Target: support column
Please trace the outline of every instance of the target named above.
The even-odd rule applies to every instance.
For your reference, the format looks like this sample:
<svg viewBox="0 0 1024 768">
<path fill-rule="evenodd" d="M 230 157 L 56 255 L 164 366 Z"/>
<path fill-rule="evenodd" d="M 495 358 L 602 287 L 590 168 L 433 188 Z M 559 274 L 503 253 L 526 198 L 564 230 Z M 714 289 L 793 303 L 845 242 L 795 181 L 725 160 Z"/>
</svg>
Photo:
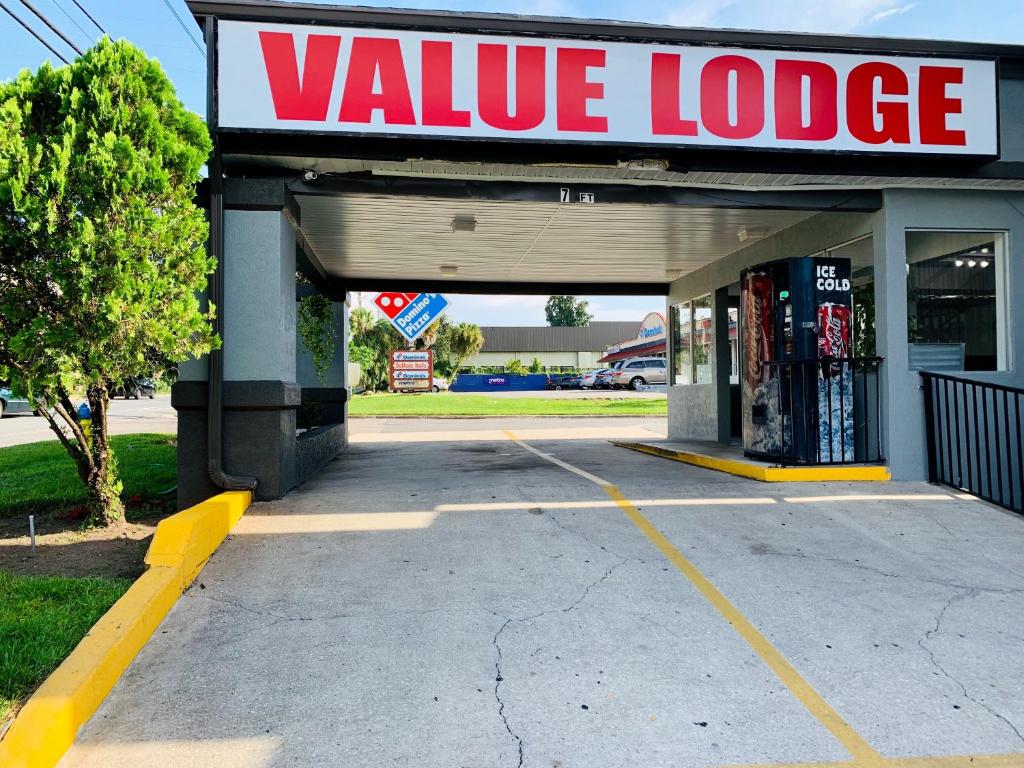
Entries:
<svg viewBox="0 0 1024 768">
<path fill-rule="evenodd" d="M 229 210 L 225 212 L 225 323 L 224 354 L 225 380 L 224 455 L 226 468 L 234 474 L 258 477 L 257 499 L 277 499 L 295 486 L 295 446 L 296 412 L 302 398 L 296 379 L 295 235 L 285 215 L 277 211 Z"/>
<path fill-rule="evenodd" d="M 730 305 L 729 288 L 727 286 L 715 289 L 713 302 L 714 352 L 714 380 L 716 392 L 716 403 L 718 422 L 718 441 L 727 444 L 731 442 L 731 410 L 730 379 L 732 360 L 729 332 L 729 313 Z"/>
<path fill-rule="evenodd" d="M 348 388 L 347 378 L 348 346 L 347 316 L 348 312 L 347 303 L 335 302 L 332 306 L 332 324 L 335 352 L 331 363 L 322 380 L 317 376 L 312 357 L 297 333 L 297 380 L 302 389 L 302 404 L 298 417 L 298 428 L 307 428 L 345 423 L 347 414 Z"/>
<path fill-rule="evenodd" d="M 348 301 L 332 303 L 332 329 L 334 336 L 334 353 L 331 363 L 322 380 L 317 376 L 311 355 L 297 334 L 297 379 L 301 388 L 301 405 L 297 413 L 297 425 L 301 432 L 296 443 L 296 483 L 300 484 L 316 473 L 343 451 L 347 444 L 347 408 L 350 391 L 347 380 L 348 344 Z"/>
<path fill-rule="evenodd" d="M 269 209 L 225 211 L 224 276 L 224 333 L 222 338 L 224 361 L 224 412 L 223 427 L 224 467 L 230 473 L 258 478 L 256 499 L 278 499 L 295 485 L 296 412 L 302 396 L 296 378 L 295 234 L 280 207 Z M 180 381 L 174 387 L 171 404 L 178 410 L 178 506 L 190 506 L 220 491 L 209 479 L 207 463 L 207 384 L 204 360 L 183 364 Z"/>
</svg>

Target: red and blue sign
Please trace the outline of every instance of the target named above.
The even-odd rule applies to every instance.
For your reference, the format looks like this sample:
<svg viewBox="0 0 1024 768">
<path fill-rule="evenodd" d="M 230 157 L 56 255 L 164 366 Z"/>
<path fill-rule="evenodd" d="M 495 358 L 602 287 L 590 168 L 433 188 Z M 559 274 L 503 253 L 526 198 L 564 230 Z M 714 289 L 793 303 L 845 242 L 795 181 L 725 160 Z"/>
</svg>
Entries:
<svg viewBox="0 0 1024 768">
<path fill-rule="evenodd" d="M 414 342 L 447 308 L 449 303 L 443 295 L 435 293 L 412 293 L 382 292 L 374 300 L 375 304 L 385 315 L 408 342 Z"/>
</svg>

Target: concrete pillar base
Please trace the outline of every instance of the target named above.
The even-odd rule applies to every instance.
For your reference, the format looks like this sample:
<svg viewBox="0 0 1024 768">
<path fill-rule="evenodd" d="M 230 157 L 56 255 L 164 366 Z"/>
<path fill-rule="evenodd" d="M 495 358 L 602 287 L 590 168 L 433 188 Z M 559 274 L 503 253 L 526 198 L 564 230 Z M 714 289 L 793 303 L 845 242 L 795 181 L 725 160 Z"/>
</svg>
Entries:
<svg viewBox="0 0 1024 768">
<path fill-rule="evenodd" d="M 301 400 L 301 388 L 293 382 L 273 381 L 229 381 L 224 383 L 224 465 L 228 473 L 258 478 L 258 484 L 255 496 L 257 500 L 278 499 L 296 485 L 296 413 Z M 178 508 L 190 506 L 220 491 L 209 480 L 207 442 L 207 383 L 202 381 L 180 381 L 172 388 L 172 405 L 178 412 Z"/>
</svg>

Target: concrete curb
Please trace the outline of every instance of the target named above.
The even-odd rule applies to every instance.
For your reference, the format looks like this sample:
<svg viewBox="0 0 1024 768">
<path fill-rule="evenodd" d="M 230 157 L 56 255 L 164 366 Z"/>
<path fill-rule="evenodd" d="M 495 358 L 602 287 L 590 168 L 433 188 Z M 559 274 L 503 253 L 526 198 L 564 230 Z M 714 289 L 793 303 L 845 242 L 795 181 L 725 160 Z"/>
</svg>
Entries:
<svg viewBox="0 0 1024 768">
<path fill-rule="evenodd" d="M 887 466 L 875 465 L 812 466 L 806 467 L 782 467 L 676 450 L 646 443 L 608 441 L 615 446 L 672 460 L 764 482 L 813 482 L 846 481 L 887 482 L 892 478 Z"/>
<path fill-rule="evenodd" d="M 251 504 L 251 492 L 224 492 L 161 521 L 145 558 L 147 570 L 93 627 L 65 660 L 30 698 L 0 742 L 0 765 L 10 768 L 51 768 L 57 764 L 74 741 L 80 728 L 93 714 L 180 596 Z"/>
</svg>

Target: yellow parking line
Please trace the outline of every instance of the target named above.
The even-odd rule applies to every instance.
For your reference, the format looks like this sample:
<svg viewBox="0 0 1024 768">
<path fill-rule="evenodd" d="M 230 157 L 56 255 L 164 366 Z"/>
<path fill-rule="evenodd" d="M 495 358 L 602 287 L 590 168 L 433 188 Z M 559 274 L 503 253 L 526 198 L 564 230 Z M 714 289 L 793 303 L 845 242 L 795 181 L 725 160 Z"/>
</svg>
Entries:
<svg viewBox="0 0 1024 768">
<path fill-rule="evenodd" d="M 850 754 L 859 768 L 871 768 L 884 765 L 885 761 L 824 699 L 730 601 L 629 501 L 615 485 L 537 450 L 521 441 L 509 430 L 505 434 L 513 441 L 535 454 L 590 480 L 601 486 L 627 517 L 676 568 L 684 575 L 772 670 L 786 687 Z"/>
<path fill-rule="evenodd" d="M 868 766 L 880 763 L 881 757 L 824 699 L 730 601 L 625 497 L 616 486 L 609 484 L 603 488 L 630 520 L 654 545 L 698 590 L 770 668 L 795 697 L 843 746 L 857 762 L 859 766 Z"/>
</svg>

